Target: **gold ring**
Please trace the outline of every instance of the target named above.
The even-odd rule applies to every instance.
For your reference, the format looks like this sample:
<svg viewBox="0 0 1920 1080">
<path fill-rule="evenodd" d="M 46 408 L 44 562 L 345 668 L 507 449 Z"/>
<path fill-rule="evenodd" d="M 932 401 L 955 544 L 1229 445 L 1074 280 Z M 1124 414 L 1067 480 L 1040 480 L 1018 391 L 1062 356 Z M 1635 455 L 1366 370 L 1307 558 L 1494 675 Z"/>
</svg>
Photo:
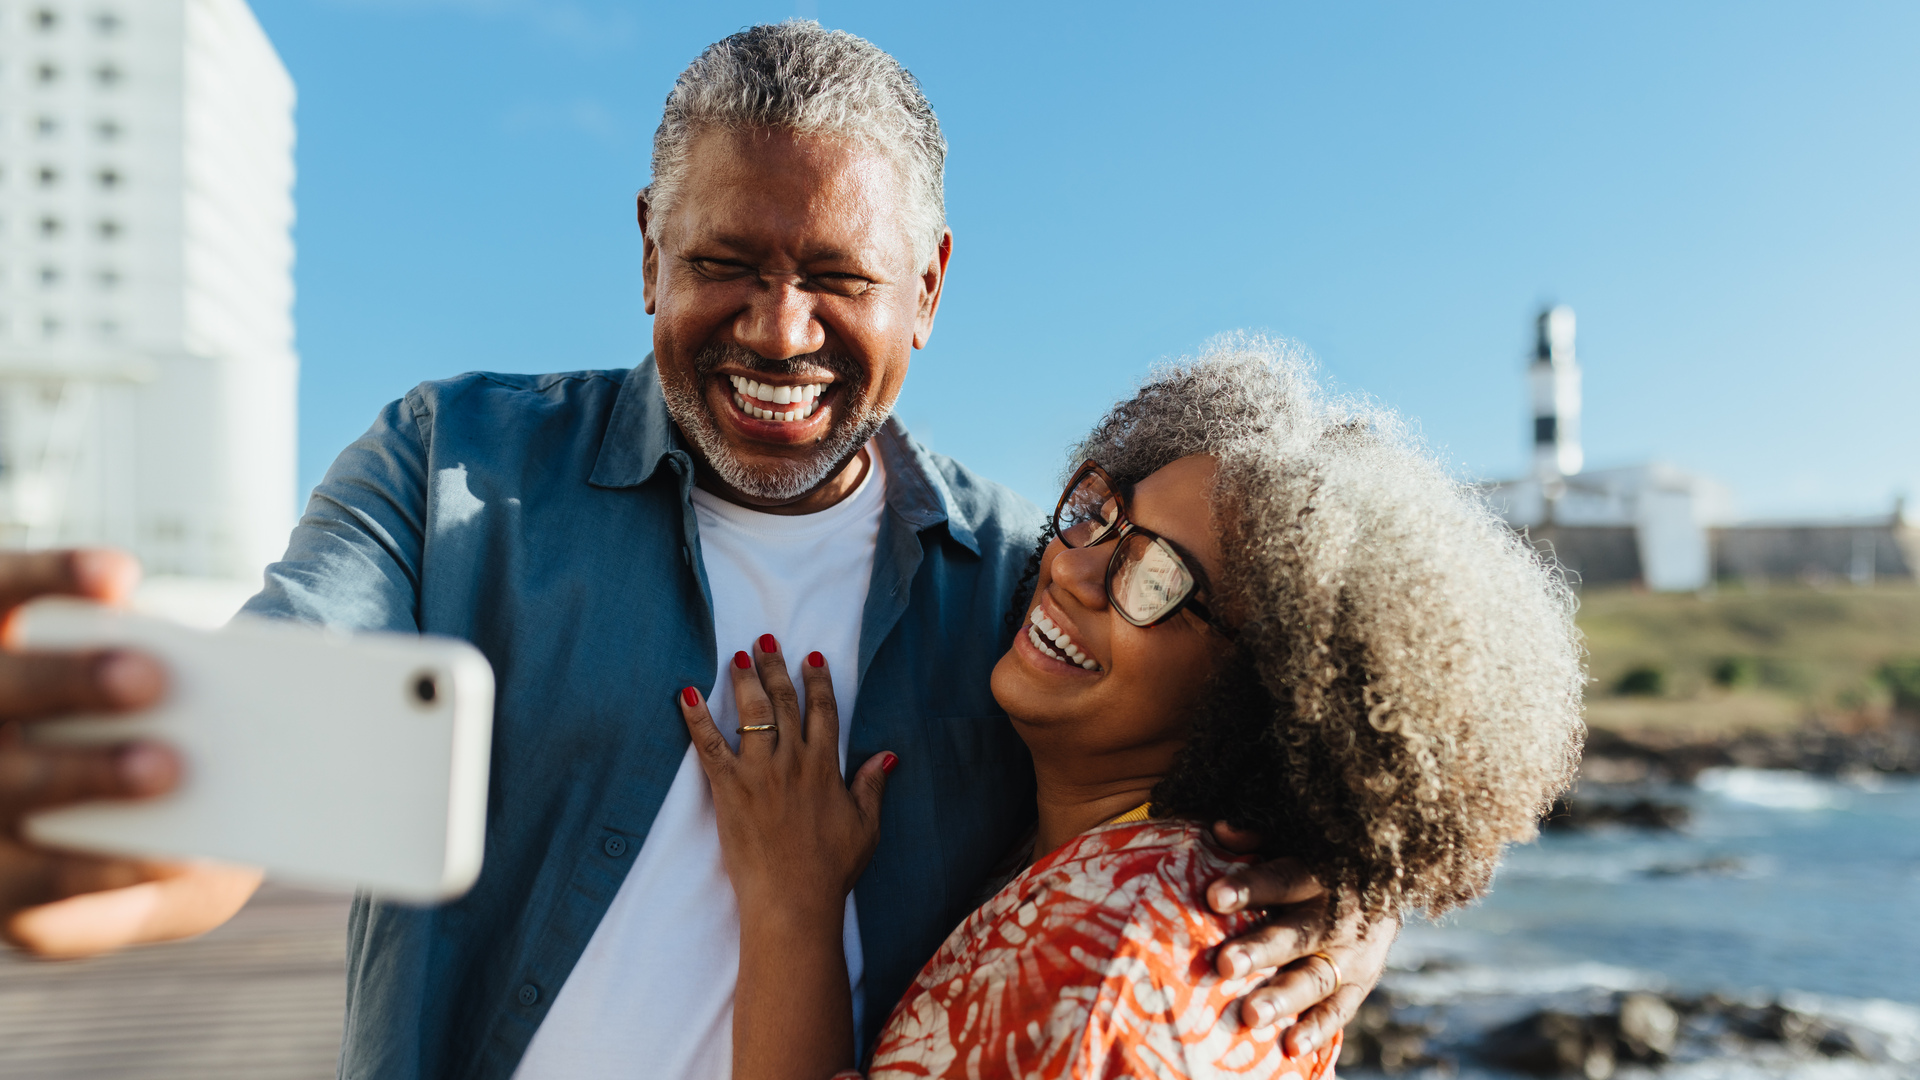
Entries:
<svg viewBox="0 0 1920 1080">
<path fill-rule="evenodd" d="M 757 725 L 747 725 L 739 727 L 737 731 L 741 733 L 754 732 L 778 732 L 778 724 L 759 724 Z"/>
<path fill-rule="evenodd" d="M 1317 957 L 1325 961 L 1332 971 L 1334 979 L 1333 986 L 1329 993 L 1339 988 L 1344 982 L 1339 966 L 1327 952 L 1317 951 L 1309 955 L 1313 957 Z"/>
</svg>

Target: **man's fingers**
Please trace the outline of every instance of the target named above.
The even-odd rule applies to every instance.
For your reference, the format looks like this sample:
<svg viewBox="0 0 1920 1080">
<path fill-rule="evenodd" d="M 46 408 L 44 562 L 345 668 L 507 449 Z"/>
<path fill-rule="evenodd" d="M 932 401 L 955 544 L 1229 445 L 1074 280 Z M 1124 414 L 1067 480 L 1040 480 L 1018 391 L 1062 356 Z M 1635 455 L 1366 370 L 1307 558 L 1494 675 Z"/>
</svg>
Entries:
<svg viewBox="0 0 1920 1080">
<path fill-rule="evenodd" d="M 1269 907 L 1296 904 L 1321 898 L 1326 894 L 1325 886 L 1309 872 L 1303 863 L 1293 858 L 1279 858 L 1260 864 L 1238 867 L 1209 885 L 1207 892 L 1208 903 L 1218 913 L 1227 914 L 1253 907 Z"/>
<path fill-rule="evenodd" d="M 82 549 L 76 550 L 10 552 L 0 553 L 0 612 L 42 595 L 78 596 L 110 603 L 122 602 L 130 594 L 140 575 L 138 563 L 131 556 L 109 549 Z"/>
<path fill-rule="evenodd" d="M 1329 953 L 1325 956 L 1315 954 L 1304 957 L 1292 963 L 1245 997 L 1242 1006 L 1243 1013 L 1254 1026 L 1265 1026 L 1277 1020 L 1304 1014 L 1343 988 L 1342 973 Z"/>
<path fill-rule="evenodd" d="M 1344 985 L 1331 996 L 1299 1016 L 1298 1020 L 1282 1034 L 1283 1046 L 1288 1056 L 1296 1058 L 1303 1057 L 1324 1046 L 1357 1014 L 1369 991 L 1364 988 L 1352 985 Z"/>
<path fill-rule="evenodd" d="M 118 650 L 71 653 L 26 653 L 0 652 L 0 720 L 30 719 L 80 711 L 120 710 L 145 706 L 158 701 L 166 687 L 166 671 L 157 661 L 140 653 Z"/>
<path fill-rule="evenodd" d="M 809 746 L 818 746 L 835 758 L 837 764 L 839 745 L 839 723 L 830 670 L 823 654 L 817 651 L 809 654 L 804 660 L 801 671 L 806 697 L 806 729 Z"/>
<path fill-rule="evenodd" d="M 1324 926 L 1324 905 L 1318 901 L 1292 906 L 1270 913 L 1268 921 L 1233 939 L 1219 949 L 1216 959 L 1217 970 L 1223 977 L 1237 978 L 1259 971 L 1282 967 L 1319 948 L 1327 932 Z"/>
<path fill-rule="evenodd" d="M 711 783 L 734 766 L 737 757 L 712 719 L 704 696 L 695 687 L 686 687 L 675 697 L 703 768 Z"/>
<path fill-rule="evenodd" d="M 242 907 L 258 886 L 263 875 L 257 869 L 202 863 L 154 866 L 151 879 L 131 886 L 78 894 L 11 914 L 0 927 L 0 935 L 17 945 L 46 957 L 71 957 L 93 955 L 135 943 L 163 941 L 196 935 L 223 923 Z"/>
<path fill-rule="evenodd" d="M 1297 1056 L 1322 1045 L 1351 1020 L 1382 975 L 1399 924 L 1388 916 L 1363 927 L 1357 916 L 1346 919 L 1329 935 L 1326 943 L 1310 947 L 1312 951 L 1294 961 L 1242 1001 L 1242 1014 L 1254 1027 L 1298 1017 L 1287 1033 L 1288 1053 Z"/>
<path fill-rule="evenodd" d="M 181 769 L 178 757 L 168 748 L 152 743 L 136 743 L 114 748 L 39 747 L 16 743 L 0 748 L 0 814 L 11 817 L 27 810 L 93 799 L 150 797 L 171 789 L 178 781 Z"/>
</svg>

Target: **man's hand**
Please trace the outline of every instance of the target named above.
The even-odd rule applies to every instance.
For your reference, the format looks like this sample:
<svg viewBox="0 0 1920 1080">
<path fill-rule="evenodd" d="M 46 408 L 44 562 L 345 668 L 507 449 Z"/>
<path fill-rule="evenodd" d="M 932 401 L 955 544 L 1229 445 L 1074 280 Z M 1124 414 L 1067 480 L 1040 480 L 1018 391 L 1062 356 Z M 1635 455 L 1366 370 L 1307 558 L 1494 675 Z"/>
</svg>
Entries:
<svg viewBox="0 0 1920 1080">
<path fill-rule="evenodd" d="M 1219 948 L 1216 967 L 1223 977 L 1239 977 L 1258 970 L 1280 970 L 1241 1001 L 1242 1018 L 1252 1027 L 1290 1023 L 1283 1037 L 1287 1054 L 1300 1058 L 1325 1043 L 1351 1020 L 1384 971 L 1388 953 L 1399 928 L 1397 920 L 1388 917 L 1368 926 L 1353 916 L 1328 929 L 1321 922 L 1330 894 L 1297 860 L 1285 858 L 1236 869 L 1207 886 L 1207 903 L 1222 914 L 1265 908 L 1268 916 L 1261 926 Z M 1258 838 L 1221 822 L 1214 825 L 1214 838 L 1229 849 L 1248 852 L 1257 848 Z"/>
<path fill-rule="evenodd" d="M 150 657 L 119 650 L 66 653 L 16 653 L 8 643 L 0 652 L 0 938 L 46 956 L 89 955 L 132 943 L 190 936 L 222 923 L 250 897 L 261 875 L 251 870 L 106 858 L 42 849 L 22 840 L 21 819 L 33 811 L 85 800 L 150 797 L 172 789 L 180 774 L 178 758 L 165 747 L 143 742 L 104 748 L 34 747 L 25 742 L 23 725 L 73 712 L 135 709 L 157 702 L 165 691 L 166 672 Z M 118 551 L 0 552 L 0 616 L 10 621 L 15 607 L 40 595 L 70 595 L 111 603 L 123 601 L 140 575 L 136 562 Z"/>
</svg>

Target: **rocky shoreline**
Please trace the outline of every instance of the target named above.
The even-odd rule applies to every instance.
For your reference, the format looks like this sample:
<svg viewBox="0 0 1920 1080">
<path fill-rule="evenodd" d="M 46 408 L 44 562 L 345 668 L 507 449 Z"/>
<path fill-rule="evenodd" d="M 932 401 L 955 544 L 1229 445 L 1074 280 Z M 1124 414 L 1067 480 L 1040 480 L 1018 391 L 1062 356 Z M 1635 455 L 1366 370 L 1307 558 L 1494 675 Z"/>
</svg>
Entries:
<svg viewBox="0 0 1920 1080">
<path fill-rule="evenodd" d="M 1795 730 L 1778 732 L 1743 732 L 1717 736 L 1594 728 L 1589 735 L 1583 767 L 1583 781 L 1607 785 L 1653 782 L 1691 783 L 1706 768 L 1721 767 L 1796 770 L 1824 776 L 1846 776 L 1860 774 L 1920 774 L 1920 723 L 1898 720 L 1869 725 L 1846 726 L 1811 723 Z"/>
<path fill-rule="evenodd" d="M 1624 1066 L 1655 1068 L 1692 1061 L 1733 1059 L 1779 1066 L 1796 1062 L 1849 1061 L 1865 1065 L 1901 1066 L 1912 1062 L 1910 1041 L 1862 1020 L 1779 999 L 1745 1001 L 1712 994 L 1691 997 L 1646 990 L 1603 992 L 1533 1010 L 1473 1035 L 1451 1034 L 1447 1011 L 1395 993 L 1390 981 L 1372 994 L 1346 1032 L 1339 1069 L 1362 1072 L 1457 1075 L 1465 1066 L 1531 1076 L 1607 1080 Z"/>
<path fill-rule="evenodd" d="M 1906 1078 L 1920 1076 L 1920 1007 L 1879 1000 L 1832 998 L 1790 991 L 1742 996 L 1699 984 L 1677 985 L 1639 965 L 1574 960 L 1489 962 L 1482 946 L 1451 952 L 1427 939 L 1400 958 L 1348 1028 L 1340 1066 L 1341 1075 L 1487 1079 L 1516 1077 L 1626 1078 Z M 1815 723 L 1786 732 L 1625 732 L 1597 727 L 1590 735 L 1578 788 L 1542 822 L 1548 833 L 1596 831 L 1565 850 L 1591 852 L 1595 888 L 1632 891 L 1637 883 L 1672 878 L 1737 881 L 1767 874 L 1770 856 L 1742 844 L 1730 848 L 1687 841 L 1699 827 L 1714 835 L 1725 800 L 1754 800 L 1778 813 L 1845 805 L 1850 793 L 1907 789 L 1892 777 L 1920 775 L 1920 724 L 1897 720 L 1849 726 Z M 1750 770 L 1785 770 L 1799 775 L 1761 775 Z M 1623 849 L 1637 854 L 1620 865 Z"/>
</svg>

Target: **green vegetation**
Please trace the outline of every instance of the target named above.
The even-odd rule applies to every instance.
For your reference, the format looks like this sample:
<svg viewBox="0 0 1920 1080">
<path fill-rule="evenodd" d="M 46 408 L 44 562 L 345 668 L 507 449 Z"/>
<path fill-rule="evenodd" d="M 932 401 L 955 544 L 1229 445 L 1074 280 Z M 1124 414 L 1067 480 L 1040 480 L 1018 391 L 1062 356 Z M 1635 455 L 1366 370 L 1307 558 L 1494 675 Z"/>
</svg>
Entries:
<svg viewBox="0 0 1920 1080">
<path fill-rule="evenodd" d="M 1590 650 L 1589 722 L 1598 727 L 1620 729 L 1689 729 L 1703 732 L 1791 727 L 1816 716 L 1836 722 L 1857 722 L 1884 715 L 1891 708 L 1920 713 L 1920 588 L 1904 584 L 1863 587 L 1774 586 L 1763 589 L 1724 586 L 1703 594 L 1655 594 L 1627 589 L 1585 589 L 1578 618 Z"/>
</svg>

